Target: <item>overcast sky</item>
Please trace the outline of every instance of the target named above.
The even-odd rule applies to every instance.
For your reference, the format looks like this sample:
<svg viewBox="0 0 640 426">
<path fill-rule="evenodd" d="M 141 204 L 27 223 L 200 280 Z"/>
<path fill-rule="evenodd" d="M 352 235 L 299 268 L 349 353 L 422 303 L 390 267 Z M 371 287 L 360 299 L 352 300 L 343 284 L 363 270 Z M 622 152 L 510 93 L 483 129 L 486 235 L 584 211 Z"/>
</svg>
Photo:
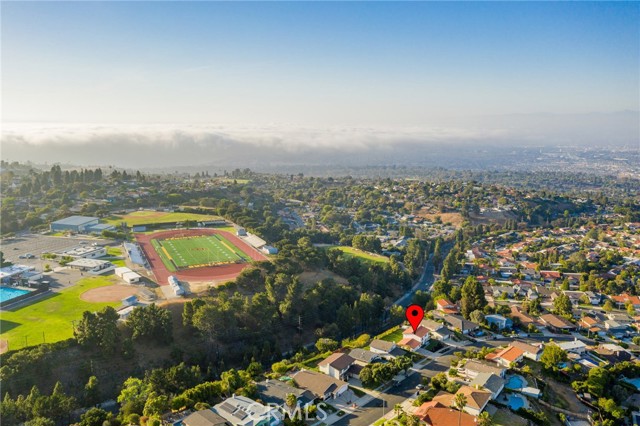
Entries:
<svg viewBox="0 0 640 426">
<path fill-rule="evenodd" d="M 284 129 L 304 126 L 319 129 L 342 127 L 398 129 L 419 128 L 428 133 L 502 135 L 517 127 L 518 137 L 531 138 L 530 129 L 540 127 L 540 117 L 551 115 L 582 117 L 598 114 L 598 131 L 626 144 L 636 131 L 639 102 L 640 2 L 590 3 L 586 2 L 542 3 L 367 3 L 65 2 L 2 2 L 2 108 L 3 138 L 25 128 L 12 123 L 47 123 L 58 126 L 83 123 L 118 125 L 222 125 L 228 128 L 269 125 Z M 621 129 L 618 114 L 626 110 L 626 122 Z M 566 128 L 558 133 L 566 143 Z M 555 126 L 544 129 L 553 137 Z"/>
</svg>

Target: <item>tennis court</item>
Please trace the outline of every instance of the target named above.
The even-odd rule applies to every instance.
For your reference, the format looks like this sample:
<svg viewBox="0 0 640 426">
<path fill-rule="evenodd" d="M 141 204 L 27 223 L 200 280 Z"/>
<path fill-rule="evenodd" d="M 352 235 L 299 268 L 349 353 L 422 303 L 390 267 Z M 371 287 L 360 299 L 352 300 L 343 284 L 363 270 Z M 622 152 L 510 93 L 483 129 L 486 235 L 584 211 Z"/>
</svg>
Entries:
<svg viewBox="0 0 640 426">
<path fill-rule="evenodd" d="M 244 262 L 251 259 L 247 255 L 222 236 L 217 234 L 212 235 L 175 237 L 164 239 L 152 239 L 151 243 L 167 269 L 172 272 L 183 269 L 190 268 L 197 268 L 222 264 L 228 264 Z"/>
</svg>

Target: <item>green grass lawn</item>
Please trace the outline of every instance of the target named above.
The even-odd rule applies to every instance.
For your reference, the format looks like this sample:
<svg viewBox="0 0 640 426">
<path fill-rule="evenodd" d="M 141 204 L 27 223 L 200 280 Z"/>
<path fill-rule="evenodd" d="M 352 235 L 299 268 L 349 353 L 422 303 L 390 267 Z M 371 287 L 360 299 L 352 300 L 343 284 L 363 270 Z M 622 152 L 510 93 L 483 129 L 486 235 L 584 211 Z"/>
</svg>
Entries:
<svg viewBox="0 0 640 426">
<path fill-rule="evenodd" d="M 211 235 L 159 240 L 151 240 L 152 245 L 161 258 L 166 267 L 172 272 L 179 268 L 203 266 L 220 263 L 230 263 L 249 260 L 249 257 L 223 237 L 218 234 Z"/>
<path fill-rule="evenodd" d="M 88 310 L 93 312 L 98 311 L 107 306 L 118 307 L 121 302 L 97 303 L 91 303 L 80 300 L 79 296 L 86 291 L 95 288 L 114 284 L 116 278 L 112 276 L 107 277 L 90 277 L 82 279 L 75 285 L 58 293 L 53 293 L 48 297 L 37 302 L 20 308 L 14 311 L 3 311 L 0 323 L 0 339 L 7 340 L 11 351 L 25 346 L 25 337 L 27 345 L 31 346 L 42 342 L 51 343 L 73 337 L 72 321 L 81 319 L 83 312 Z"/>
<path fill-rule="evenodd" d="M 190 221 L 198 221 L 221 220 L 221 216 L 179 212 L 169 212 L 145 211 L 136 211 L 123 216 L 115 216 L 109 217 L 106 221 L 107 223 L 118 227 L 122 222 L 126 222 L 128 227 L 140 225 L 162 223 Z"/>
<path fill-rule="evenodd" d="M 397 329 L 389 333 L 381 335 L 378 338 L 385 341 L 397 343 L 398 341 L 402 340 L 403 336 L 403 330 L 399 328 L 397 328 Z"/>
<path fill-rule="evenodd" d="M 366 252 L 349 246 L 337 246 L 330 249 L 340 250 L 348 256 L 356 257 L 363 260 L 370 262 L 379 263 L 387 263 L 390 259 L 384 256 L 373 253 Z"/>
</svg>

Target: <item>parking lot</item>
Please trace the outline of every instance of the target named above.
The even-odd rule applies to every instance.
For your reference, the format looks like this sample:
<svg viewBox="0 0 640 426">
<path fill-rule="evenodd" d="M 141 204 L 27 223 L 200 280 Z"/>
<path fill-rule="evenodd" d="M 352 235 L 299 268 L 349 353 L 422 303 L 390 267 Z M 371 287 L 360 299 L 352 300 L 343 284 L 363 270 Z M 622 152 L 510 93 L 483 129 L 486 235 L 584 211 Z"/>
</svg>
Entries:
<svg viewBox="0 0 640 426">
<path fill-rule="evenodd" d="M 101 239 L 84 237 L 58 237 L 35 234 L 26 234 L 7 239 L 2 240 L 0 247 L 5 259 L 15 264 L 21 264 L 31 266 L 35 266 L 37 270 L 42 270 L 44 262 L 40 256 L 45 253 L 58 253 L 83 245 L 96 244 L 100 246 L 109 245 L 113 241 Z M 23 257 L 29 254 L 35 256 L 29 259 Z"/>
</svg>

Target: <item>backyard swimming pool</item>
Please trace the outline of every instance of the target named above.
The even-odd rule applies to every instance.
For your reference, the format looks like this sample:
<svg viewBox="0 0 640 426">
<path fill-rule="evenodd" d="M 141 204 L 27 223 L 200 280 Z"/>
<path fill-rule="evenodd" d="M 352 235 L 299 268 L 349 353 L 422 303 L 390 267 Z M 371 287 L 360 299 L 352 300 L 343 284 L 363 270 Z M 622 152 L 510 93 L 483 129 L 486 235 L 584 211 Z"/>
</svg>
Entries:
<svg viewBox="0 0 640 426">
<path fill-rule="evenodd" d="M 639 390 L 640 390 L 640 378 L 634 378 L 630 379 L 628 378 L 623 379 L 623 380 L 633 385 Z"/>
<path fill-rule="evenodd" d="M 29 293 L 29 291 L 27 290 L 18 289 L 10 287 L 0 286 L 0 302 L 4 302 L 22 295 Z"/>
<path fill-rule="evenodd" d="M 508 378 L 507 384 L 506 382 L 505 386 L 506 388 L 511 389 L 521 389 L 527 385 L 527 383 L 524 379 L 523 377 L 517 375 L 513 375 Z"/>
<path fill-rule="evenodd" d="M 511 409 L 515 411 L 519 410 L 518 409 L 526 406 L 526 403 L 524 397 L 520 395 L 514 394 L 509 395 L 509 400 L 508 404 Z"/>
</svg>

